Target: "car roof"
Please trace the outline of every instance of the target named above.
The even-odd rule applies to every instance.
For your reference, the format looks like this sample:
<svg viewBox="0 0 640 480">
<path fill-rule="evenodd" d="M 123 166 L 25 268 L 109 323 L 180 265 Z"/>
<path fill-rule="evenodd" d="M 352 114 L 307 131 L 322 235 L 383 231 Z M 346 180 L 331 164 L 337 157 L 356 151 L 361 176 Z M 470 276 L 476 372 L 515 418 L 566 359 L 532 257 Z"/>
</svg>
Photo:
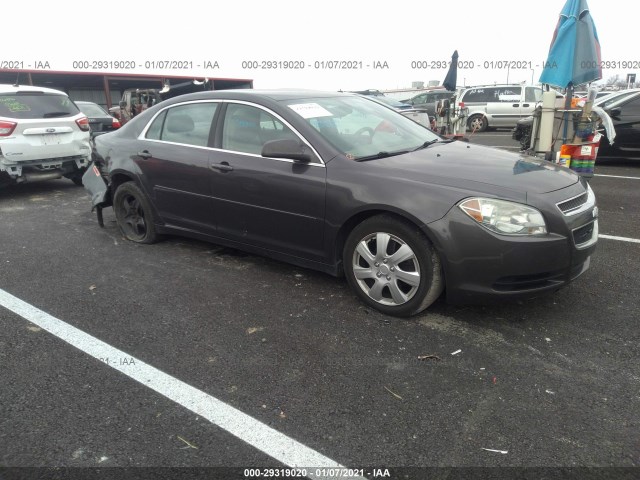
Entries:
<svg viewBox="0 0 640 480">
<path fill-rule="evenodd" d="M 183 100 L 192 99 L 224 99 L 226 98 L 251 101 L 250 100 L 258 98 L 267 98 L 276 101 L 301 99 L 317 97 L 322 97 L 357 96 L 356 94 L 344 92 L 338 92 L 298 89 L 273 89 L 269 90 L 249 89 L 230 89 L 226 90 L 220 90 L 206 91 L 182 95 L 171 98 L 171 100 L 179 99 Z"/>
<path fill-rule="evenodd" d="M 633 94 L 633 93 L 640 92 L 640 88 L 635 88 L 631 89 L 628 89 L 616 91 L 610 91 L 608 95 L 604 95 L 596 98 L 594 102 L 596 105 L 607 102 L 611 101 L 618 97 L 623 98 L 627 98 Z"/>
<path fill-rule="evenodd" d="M 273 106 L 283 101 L 297 100 L 304 101 L 313 98 L 324 97 L 322 98 L 341 97 L 357 97 L 357 94 L 343 92 L 296 89 L 281 89 L 267 90 L 245 89 L 230 89 L 228 90 L 222 90 L 204 91 L 193 93 L 179 95 L 163 101 L 157 104 L 167 106 L 184 102 L 206 100 L 233 100 L 260 103 L 266 106 L 271 104 Z"/>
<path fill-rule="evenodd" d="M 65 92 L 58 90 L 45 87 L 34 86 L 24 85 L 20 85 L 0 84 L 0 93 L 6 93 L 29 92 L 36 92 L 49 93 L 63 95 L 67 95 Z"/>
</svg>

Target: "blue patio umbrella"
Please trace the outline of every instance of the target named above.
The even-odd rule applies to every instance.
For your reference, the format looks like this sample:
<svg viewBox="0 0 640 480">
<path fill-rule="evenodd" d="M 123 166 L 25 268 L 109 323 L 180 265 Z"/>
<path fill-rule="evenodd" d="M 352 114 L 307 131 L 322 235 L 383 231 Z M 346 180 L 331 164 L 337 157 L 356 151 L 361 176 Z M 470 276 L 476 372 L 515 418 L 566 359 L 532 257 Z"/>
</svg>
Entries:
<svg viewBox="0 0 640 480">
<path fill-rule="evenodd" d="M 554 32 L 547 60 L 544 65 L 540 79 L 541 83 L 559 87 L 567 89 L 565 110 L 569 110 L 574 86 L 602 78 L 600 45 L 596 29 L 587 4 L 587 0 L 566 0 Z M 566 111 L 564 115 L 563 143 L 567 142 L 568 116 Z"/>
<path fill-rule="evenodd" d="M 552 40 L 547 60 L 540 78 L 541 83 L 564 88 L 568 88 L 602 78 L 600 45 L 595 25 L 589 11 L 587 0 L 567 0 L 561 12 Z"/>
</svg>

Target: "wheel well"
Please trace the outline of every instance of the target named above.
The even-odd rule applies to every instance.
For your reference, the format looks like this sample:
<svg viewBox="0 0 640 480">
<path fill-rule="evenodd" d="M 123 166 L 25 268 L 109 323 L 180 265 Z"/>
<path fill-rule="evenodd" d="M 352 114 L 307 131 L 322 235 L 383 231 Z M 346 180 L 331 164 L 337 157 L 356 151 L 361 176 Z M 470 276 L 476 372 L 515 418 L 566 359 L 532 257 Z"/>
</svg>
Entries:
<svg viewBox="0 0 640 480">
<path fill-rule="evenodd" d="M 343 264 L 342 259 L 342 254 L 347 237 L 356 226 L 369 218 L 379 215 L 386 215 L 392 217 L 416 227 L 434 246 L 438 252 L 436 244 L 428 233 L 421 228 L 413 221 L 409 218 L 398 213 L 385 210 L 368 210 L 370 211 L 361 212 L 349 218 L 341 227 L 336 237 L 337 274 L 340 277 L 344 276 Z M 447 277 L 444 262 L 442 262 L 442 275 L 444 284 L 446 289 L 446 281 Z"/>
<path fill-rule="evenodd" d="M 135 180 L 127 174 L 121 173 L 117 173 L 112 175 L 111 174 L 108 195 L 108 201 L 107 205 L 113 205 L 113 198 L 118 187 L 124 183 Z"/>
<path fill-rule="evenodd" d="M 111 183 L 112 191 L 115 192 L 115 191 L 120 185 L 129 181 L 133 181 L 135 179 L 134 178 L 128 175 L 121 173 L 117 173 L 111 176 Z"/>
<path fill-rule="evenodd" d="M 383 214 L 395 218 L 412 225 L 422 231 L 411 219 L 397 213 L 385 210 L 367 210 L 369 211 L 360 212 L 349 218 L 340 228 L 336 237 L 336 254 L 338 266 L 338 275 L 340 276 L 344 275 L 342 263 L 342 254 L 346 240 L 353 229 L 362 222 L 372 217 Z"/>
</svg>

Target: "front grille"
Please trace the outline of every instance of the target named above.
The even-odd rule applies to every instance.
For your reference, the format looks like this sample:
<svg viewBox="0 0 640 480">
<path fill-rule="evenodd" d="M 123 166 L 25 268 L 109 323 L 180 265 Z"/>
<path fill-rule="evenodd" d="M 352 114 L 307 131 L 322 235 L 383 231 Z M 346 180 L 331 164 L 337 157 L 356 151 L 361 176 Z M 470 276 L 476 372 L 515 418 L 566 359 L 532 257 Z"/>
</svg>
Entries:
<svg viewBox="0 0 640 480">
<path fill-rule="evenodd" d="M 568 214 L 573 211 L 578 209 L 586 203 L 588 199 L 588 192 L 578 196 L 567 200 L 557 204 L 558 208 L 562 211 L 563 214 Z"/>
<path fill-rule="evenodd" d="M 592 240 L 594 234 L 594 230 L 595 222 L 590 223 L 585 225 L 581 227 L 574 230 L 573 233 L 574 242 L 576 246 L 580 246 L 587 243 Z"/>
</svg>

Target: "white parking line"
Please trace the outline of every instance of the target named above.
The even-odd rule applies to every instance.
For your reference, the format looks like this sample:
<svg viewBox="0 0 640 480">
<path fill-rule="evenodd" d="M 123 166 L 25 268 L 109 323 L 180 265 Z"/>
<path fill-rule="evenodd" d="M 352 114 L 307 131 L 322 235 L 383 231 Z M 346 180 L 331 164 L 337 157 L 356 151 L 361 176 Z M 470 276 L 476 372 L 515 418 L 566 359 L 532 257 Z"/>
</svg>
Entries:
<svg viewBox="0 0 640 480">
<path fill-rule="evenodd" d="M 640 177 L 626 176 L 609 175 L 603 174 L 594 174 L 594 176 L 599 177 L 619 178 L 624 179 L 631 179 L 640 180 Z"/>
<path fill-rule="evenodd" d="M 88 334 L 62 321 L 0 289 L 0 305 L 20 316 L 91 356 L 104 362 L 108 359 L 105 364 L 195 413 L 280 462 L 292 468 L 308 468 L 307 473 L 309 478 L 325 478 L 319 471 L 317 476 L 314 468 L 328 469 L 345 467 L 223 402 Z M 365 480 L 364 477 L 349 477 Z"/>
<path fill-rule="evenodd" d="M 640 243 L 640 239 L 636 239 L 627 237 L 612 236 L 610 235 L 599 234 L 598 237 L 599 238 L 607 239 L 611 240 L 622 241 L 632 243 Z"/>
</svg>

